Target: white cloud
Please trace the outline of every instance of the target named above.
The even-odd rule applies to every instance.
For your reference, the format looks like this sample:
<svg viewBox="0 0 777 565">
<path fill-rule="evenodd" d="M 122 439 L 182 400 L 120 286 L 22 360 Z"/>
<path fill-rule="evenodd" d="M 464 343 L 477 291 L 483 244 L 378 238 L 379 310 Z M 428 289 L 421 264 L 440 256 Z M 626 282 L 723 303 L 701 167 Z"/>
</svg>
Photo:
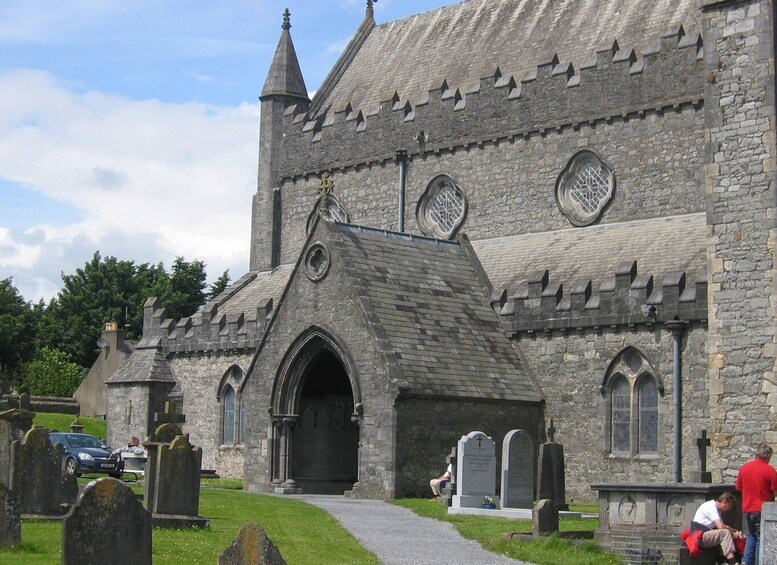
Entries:
<svg viewBox="0 0 777 565">
<path fill-rule="evenodd" d="M 78 92 L 58 82 L 51 74 L 35 71 L 11 71 L 0 74 L 0 177 L 23 185 L 79 211 L 82 217 L 59 227 L 43 226 L 33 217 L 27 219 L 26 235 L 37 233 L 37 243 L 23 242 L 21 235 L 0 227 L 0 276 L 14 275 L 16 283 L 21 277 L 29 280 L 28 286 L 46 287 L 33 281 L 44 261 L 61 261 L 56 268 L 69 272 L 89 259 L 94 250 L 141 262 L 165 260 L 168 265 L 174 256 L 205 260 L 212 278 L 231 266 L 233 279 L 240 276 L 234 265 L 247 265 L 251 196 L 255 190 L 259 106 L 244 104 L 235 108 L 193 103 L 173 104 L 150 100 L 135 100 L 94 92 Z M 69 251 L 79 249 L 77 260 Z M 146 245 L 128 245 L 133 240 Z M 27 299 L 39 298 L 23 293 Z"/>
</svg>

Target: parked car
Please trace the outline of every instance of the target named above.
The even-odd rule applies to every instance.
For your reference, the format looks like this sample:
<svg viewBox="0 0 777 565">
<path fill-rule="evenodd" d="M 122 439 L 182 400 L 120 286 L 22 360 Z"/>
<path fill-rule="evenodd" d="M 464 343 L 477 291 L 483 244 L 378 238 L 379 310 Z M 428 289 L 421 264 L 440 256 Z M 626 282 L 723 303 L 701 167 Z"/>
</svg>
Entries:
<svg viewBox="0 0 777 565">
<path fill-rule="evenodd" d="M 92 435 L 80 433 L 66 433 L 54 432 L 49 434 L 49 440 L 52 445 L 61 444 L 65 451 L 65 471 L 70 475 L 79 476 L 83 473 L 106 473 L 114 477 L 121 477 L 121 460 L 116 457 L 111 458 L 111 451 L 101 440 Z"/>
</svg>

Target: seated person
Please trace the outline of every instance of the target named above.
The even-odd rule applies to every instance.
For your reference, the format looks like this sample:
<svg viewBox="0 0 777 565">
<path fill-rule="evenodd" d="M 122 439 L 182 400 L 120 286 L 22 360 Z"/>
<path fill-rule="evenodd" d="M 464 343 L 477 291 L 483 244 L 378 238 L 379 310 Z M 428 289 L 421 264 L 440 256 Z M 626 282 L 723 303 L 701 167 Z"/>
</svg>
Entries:
<svg viewBox="0 0 777 565">
<path fill-rule="evenodd" d="M 692 557 L 697 557 L 701 552 L 701 548 L 720 547 L 727 563 L 733 565 L 737 564 L 735 540 L 745 539 L 742 533 L 724 523 L 721 518 L 720 513 L 732 510 L 736 504 L 736 500 L 733 494 L 729 492 L 723 492 L 717 499 L 704 502 L 697 510 L 691 523 L 691 527 L 684 531 L 681 535 L 689 549 Z"/>
<path fill-rule="evenodd" d="M 430 486 L 432 490 L 435 497 L 441 496 L 441 491 L 447 483 L 451 481 L 452 475 L 452 464 L 449 464 L 444 474 L 438 478 L 430 480 Z"/>
<path fill-rule="evenodd" d="M 145 452 L 144 448 L 140 445 L 140 438 L 133 436 L 130 441 L 127 445 L 112 451 L 112 455 L 117 455 L 121 453 L 130 453 L 136 455 L 143 455 Z"/>
</svg>

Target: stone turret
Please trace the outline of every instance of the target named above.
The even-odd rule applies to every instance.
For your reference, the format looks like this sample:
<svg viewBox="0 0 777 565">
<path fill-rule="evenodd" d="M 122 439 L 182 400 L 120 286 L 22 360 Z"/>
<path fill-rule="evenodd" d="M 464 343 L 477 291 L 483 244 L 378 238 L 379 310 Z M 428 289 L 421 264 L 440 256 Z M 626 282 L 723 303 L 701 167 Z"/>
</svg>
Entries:
<svg viewBox="0 0 777 565">
<path fill-rule="evenodd" d="M 306 112 L 310 102 L 290 33 L 290 14 L 287 8 L 284 13 L 281 36 L 260 97 L 261 105 L 261 118 L 258 185 L 253 201 L 250 271 L 267 270 L 278 265 L 280 252 L 280 195 L 278 191 L 278 173 L 281 155 L 281 145 L 284 111 L 290 106 L 295 105 Z"/>
</svg>

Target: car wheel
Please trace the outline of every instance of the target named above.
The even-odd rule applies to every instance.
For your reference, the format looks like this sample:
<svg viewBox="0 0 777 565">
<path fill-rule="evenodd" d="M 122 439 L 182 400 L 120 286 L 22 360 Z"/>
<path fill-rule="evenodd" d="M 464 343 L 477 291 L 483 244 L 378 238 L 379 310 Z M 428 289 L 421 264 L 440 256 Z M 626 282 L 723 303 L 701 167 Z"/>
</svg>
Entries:
<svg viewBox="0 0 777 565">
<path fill-rule="evenodd" d="M 71 458 L 67 458 L 65 465 L 65 472 L 70 476 L 77 476 L 79 475 L 77 467 L 77 463 L 75 459 Z"/>
</svg>

